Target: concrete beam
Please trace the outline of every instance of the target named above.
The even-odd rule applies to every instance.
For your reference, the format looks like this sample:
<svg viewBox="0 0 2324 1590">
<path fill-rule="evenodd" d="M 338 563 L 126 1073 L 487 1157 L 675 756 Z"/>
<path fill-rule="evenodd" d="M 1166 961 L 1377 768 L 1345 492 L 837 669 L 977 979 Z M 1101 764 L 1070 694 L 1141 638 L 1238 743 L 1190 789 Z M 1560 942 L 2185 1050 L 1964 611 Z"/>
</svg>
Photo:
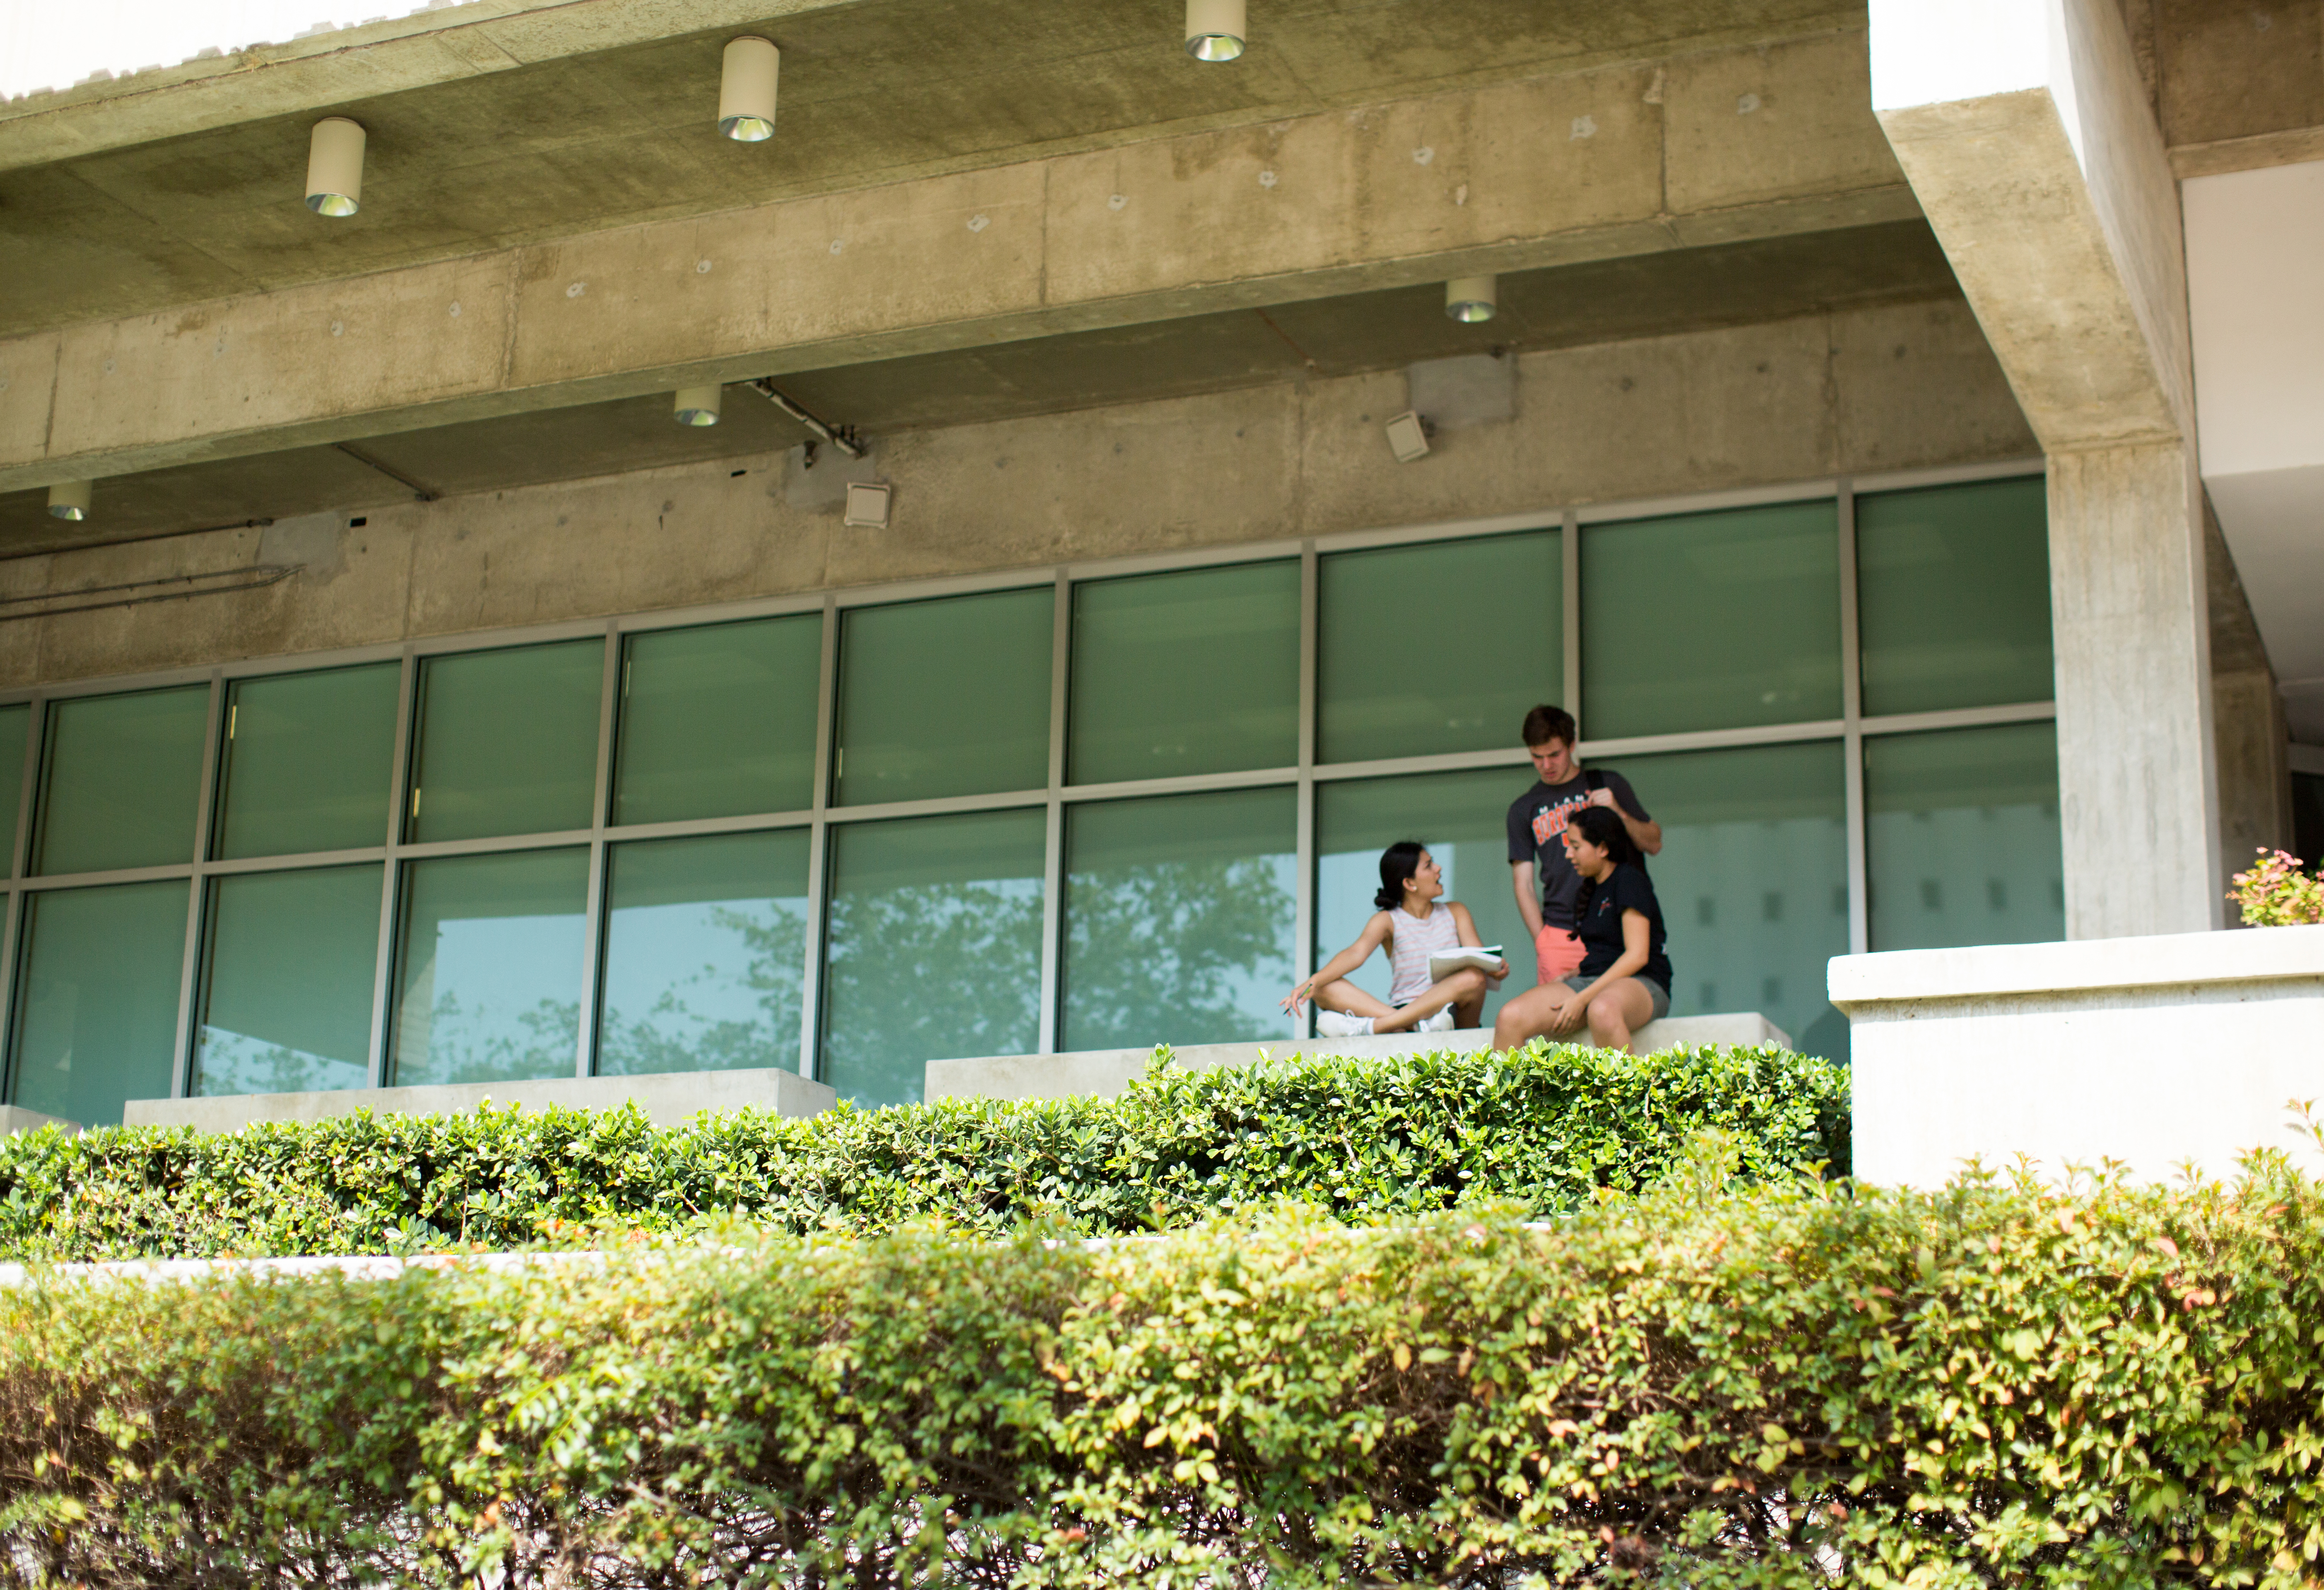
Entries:
<svg viewBox="0 0 2324 1590">
<path fill-rule="evenodd" d="M 2183 252 L 2176 186 L 2118 7 L 2110 0 L 1872 0 L 1871 73 L 1874 110 L 2047 452 L 2192 436 L 2192 382 Z"/>
<path fill-rule="evenodd" d="M 455 7 L 425 11 L 51 91 L 36 91 L 0 104 L 0 171 L 40 165 L 108 150 L 282 115 L 321 113 L 351 102 L 650 41 L 861 4 L 862 0 L 465 0 Z"/>
<path fill-rule="evenodd" d="M 1918 212 L 1864 102 L 1864 37 L 1850 32 L 1748 50 L 1575 73 L 793 200 L 50 332 L 0 344 L 0 491 L 756 376 L 1510 270 L 1905 218 Z"/>
<path fill-rule="evenodd" d="M 2177 189 L 2119 8 L 2110 0 L 1873 0 L 1871 56 L 1874 109 L 2050 462 L 2049 517 L 2067 933 L 2076 939 L 2190 932 L 2221 925 L 2218 811 L 2204 556 L 2183 244 Z"/>
</svg>

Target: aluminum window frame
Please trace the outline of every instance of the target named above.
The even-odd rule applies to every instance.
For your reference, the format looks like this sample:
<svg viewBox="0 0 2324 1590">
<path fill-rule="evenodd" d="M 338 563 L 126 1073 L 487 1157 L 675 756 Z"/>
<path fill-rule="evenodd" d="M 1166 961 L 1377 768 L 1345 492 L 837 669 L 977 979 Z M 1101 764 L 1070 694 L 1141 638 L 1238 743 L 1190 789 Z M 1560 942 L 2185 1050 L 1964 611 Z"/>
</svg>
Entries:
<svg viewBox="0 0 2324 1590">
<path fill-rule="evenodd" d="M 833 832 L 841 824 L 980 811 L 1041 808 L 1047 826 L 1038 1049 L 1054 1053 L 1060 1022 L 1065 807 L 1084 803 L 1238 788 L 1289 787 L 1297 792 L 1297 973 L 1311 971 L 1315 952 L 1315 789 L 1325 783 L 1528 765 L 1524 747 L 1328 764 L 1315 760 L 1319 562 L 1338 552 L 1554 529 L 1561 538 L 1563 703 L 1572 711 L 1582 686 L 1579 541 L 1582 526 L 1791 502 L 1835 501 L 1840 545 L 1843 709 L 1839 718 L 1580 742 L 1584 758 L 1832 740 L 1845 747 L 1850 949 L 1868 948 L 1868 923 L 1862 748 L 1868 737 L 2055 719 L 2054 700 L 1872 717 L 1862 713 L 1854 503 L 1862 494 L 2043 474 L 2043 460 L 2031 459 L 1831 477 L 1748 489 L 1545 507 L 1536 511 L 1434 521 L 854 586 L 405 640 L 0 691 L 0 703 L 29 706 L 18 821 L 0 881 L 1 1098 L 14 1098 L 29 897 L 42 891 L 171 878 L 192 884 L 172 1064 L 173 1097 L 191 1089 L 207 979 L 212 878 L 377 862 L 383 881 L 370 1027 L 370 1086 L 391 1085 L 394 993 L 408 864 L 426 859 L 586 846 L 589 862 L 580 1019 L 573 1075 L 595 1075 L 604 992 L 610 848 L 629 841 L 798 828 L 809 832 L 807 923 L 798 1067 L 809 1077 L 820 1074 L 824 949 Z M 1297 758 L 1284 767 L 1079 785 L 1065 782 L 1073 588 L 1082 581 L 1294 559 L 1300 566 Z M 849 610 L 1047 585 L 1054 589 L 1047 782 L 1038 788 L 840 807 L 833 802 L 840 624 Z M 626 639 L 633 635 L 807 613 L 820 615 L 813 803 L 804 809 L 622 825 L 610 821 Z M 420 663 L 429 657 L 595 639 L 604 653 L 591 821 L 586 828 L 415 844 L 404 838 L 418 726 Z M 222 794 L 224 706 L 236 682 L 378 662 L 401 665 L 386 825 L 380 845 L 226 860 L 209 855 Z M 45 799 L 52 703 L 186 685 L 205 685 L 210 694 L 194 859 L 185 863 L 65 875 L 28 876 L 29 852 Z M 1304 1021 L 1285 1021 L 1286 1036 L 1306 1037 Z"/>
</svg>

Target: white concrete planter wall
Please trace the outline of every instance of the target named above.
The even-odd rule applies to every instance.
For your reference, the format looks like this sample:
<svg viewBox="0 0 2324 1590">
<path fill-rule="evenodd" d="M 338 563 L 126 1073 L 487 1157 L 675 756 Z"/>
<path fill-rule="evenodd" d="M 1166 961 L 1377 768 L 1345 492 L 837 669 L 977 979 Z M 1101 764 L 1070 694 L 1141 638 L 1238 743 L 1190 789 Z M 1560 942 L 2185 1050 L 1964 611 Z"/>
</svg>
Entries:
<svg viewBox="0 0 2324 1590">
<path fill-rule="evenodd" d="M 2261 1145 L 2294 1151 L 2312 1170 L 2324 1167 L 2313 1139 L 2295 1132 L 2291 1100 L 2324 1099 L 2324 925 L 1847 956 L 1830 962 L 1829 994 L 1852 1023 L 1854 1170 L 1866 1181 L 1927 1186 L 1942 1183 L 1972 1156 L 1998 1168 L 2025 1154 L 2053 1178 L 2070 1165 L 2121 1161 L 2143 1179 L 2172 1178 L 2188 1163 L 2211 1174 L 2230 1174 L 2241 1152 Z"/>
</svg>

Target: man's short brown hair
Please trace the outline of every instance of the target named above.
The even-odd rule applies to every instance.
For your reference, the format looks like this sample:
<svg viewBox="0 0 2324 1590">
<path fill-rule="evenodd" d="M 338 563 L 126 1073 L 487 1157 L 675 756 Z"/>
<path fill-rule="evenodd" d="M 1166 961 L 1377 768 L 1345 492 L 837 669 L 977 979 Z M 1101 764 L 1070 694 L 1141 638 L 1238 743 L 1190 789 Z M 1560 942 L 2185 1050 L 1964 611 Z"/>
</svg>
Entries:
<svg viewBox="0 0 2324 1590">
<path fill-rule="evenodd" d="M 1578 733 L 1576 722 L 1571 714 L 1560 707 L 1545 704 L 1535 706 L 1525 717 L 1522 731 L 1523 741 L 1529 749 L 1554 740 L 1563 741 L 1569 748 L 1577 743 Z"/>
</svg>

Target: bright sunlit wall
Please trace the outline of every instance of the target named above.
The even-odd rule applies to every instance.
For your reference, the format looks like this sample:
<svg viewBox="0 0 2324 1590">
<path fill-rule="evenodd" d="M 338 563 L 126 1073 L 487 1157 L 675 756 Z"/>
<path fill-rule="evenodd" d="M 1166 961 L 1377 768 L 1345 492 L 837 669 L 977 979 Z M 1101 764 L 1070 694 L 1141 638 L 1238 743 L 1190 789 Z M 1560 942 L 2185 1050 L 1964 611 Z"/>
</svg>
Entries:
<svg viewBox="0 0 2324 1590">
<path fill-rule="evenodd" d="M 1294 979 L 1360 930 L 1388 843 L 1418 838 L 1518 970 L 1492 1005 L 1533 980 L 1505 859 L 1502 812 L 1532 782 L 1517 729 L 1536 702 L 1578 707 L 1589 760 L 1626 773 L 1666 836 L 1649 869 L 1665 909 L 1677 1014 L 1761 1009 L 1806 1050 L 1844 1058 L 1847 1027 L 1823 999 L 1825 960 L 1853 949 L 2035 941 L 2062 933 L 2043 481 L 2023 475 L 1871 492 L 1809 487 L 1793 500 L 1330 539 L 1220 564 L 1040 571 L 679 623 L 663 616 L 181 682 L 41 695 L 0 707 L 0 831 L 15 836 L 5 918 L 11 1102 L 92 1124 L 117 1120 L 128 1098 L 802 1065 L 848 1096 L 874 1104 L 917 1098 L 928 1059 L 1292 1036 L 1276 1002 Z M 1379 958 L 1356 980 L 1384 992 Z"/>
</svg>

